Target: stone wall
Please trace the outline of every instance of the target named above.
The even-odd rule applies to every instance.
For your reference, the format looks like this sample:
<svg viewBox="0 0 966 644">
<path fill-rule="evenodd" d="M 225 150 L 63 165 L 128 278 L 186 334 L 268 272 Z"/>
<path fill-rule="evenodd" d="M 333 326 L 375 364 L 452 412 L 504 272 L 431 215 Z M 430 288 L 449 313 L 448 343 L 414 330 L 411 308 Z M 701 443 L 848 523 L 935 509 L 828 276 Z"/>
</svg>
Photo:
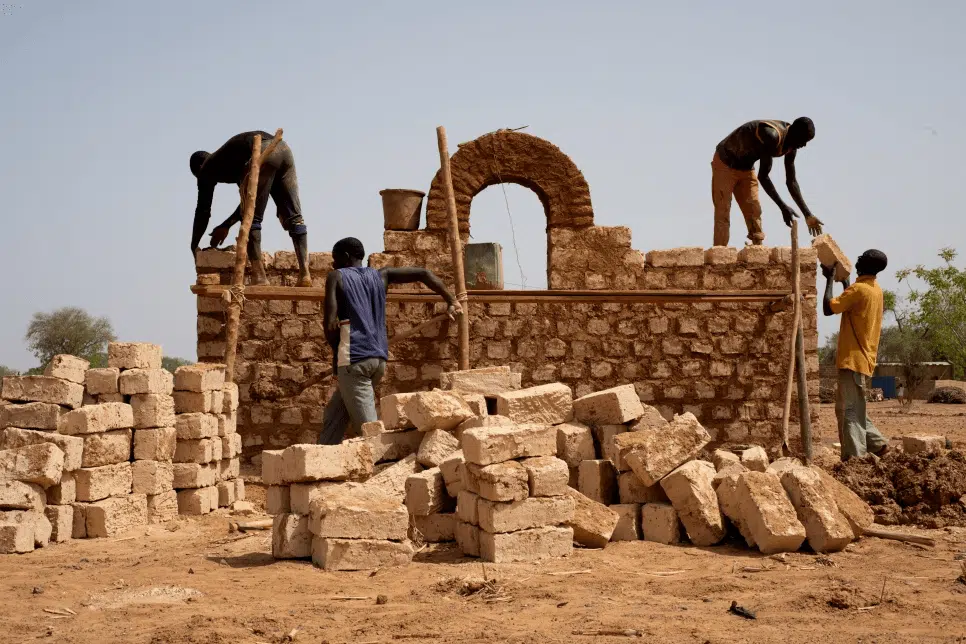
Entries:
<svg viewBox="0 0 966 644">
<path fill-rule="evenodd" d="M 507 364 L 522 375 L 523 386 L 555 381 L 569 384 L 577 396 L 619 384 L 634 383 L 641 399 L 668 414 L 693 411 L 720 443 L 757 443 L 773 446 L 779 443 L 792 311 L 772 313 L 768 303 L 714 301 L 655 303 L 594 302 L 588 303 L 533 302 L 511 296 L 500 302 L 469 302 L 471 367 Z M 589 190 L 578 168 L 552 144 L 522 133 L 496 132 L 461 147 L 451 160 L 463 244 L 468 241 L 470 201 L 484 187 L 504 180 L 526 185 L 538 193 L 548 215 L 548 285 L 554 290 L 742 291 L 792 288 L 789 247 L 687 248 L 642 252 L 632 248 L 630 228 L 594 226 Z M 252 301 L 245 302 L 236 370 L 242 401 L 237 422 L 247 454 L 300 442 L 315 442 L 331 384 L 302 390 L 299 384 L 330 365 L 330 351 L 324 340 L 320 302 Z M 395 346 L 378 395 L 433 388 L 441 372 L 457 368 L 456 324 L 442 323 Z M 426 266 L 452 284 L 452 269 L 438 176 L 428 192 L 426 230 L 384 232 L 384 251 L 369 255 L 369 266 Z M 801 282 L 806 301 L 804 321 L 810 399 L 817 404 L 819 385 L 817 350 L 816 254 L 806 247 L 801 253 Z M 225 313 L 219 300 L 198 298 L 198 360 L 223 361 Z M 443 310 L 442 302 L 402 301 L 390 297 L 386 315 L 390 338 Z M 207 250 L 198 255 L 199 283 L 229 283 L 234 252 Z M 293 252 L 278 252 L 264 259 L 271 284 L 295 285 L 297 268 Z M 322 286 L 332 259 L 327 253 L 312 253 L 313 284 Z"/>
</svg>

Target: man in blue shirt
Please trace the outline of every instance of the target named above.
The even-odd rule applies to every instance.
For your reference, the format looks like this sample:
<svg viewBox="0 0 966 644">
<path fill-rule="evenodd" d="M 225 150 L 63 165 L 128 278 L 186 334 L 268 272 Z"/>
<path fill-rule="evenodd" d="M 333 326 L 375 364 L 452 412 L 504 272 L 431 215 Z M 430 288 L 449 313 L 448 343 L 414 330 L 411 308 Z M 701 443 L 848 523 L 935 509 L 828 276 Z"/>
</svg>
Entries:
<svg viewBox="0 0 966 644">
<path fill-rule="evenodd" d="M 349 237 L 336 242 L 332 250 L 334 269 L 327 274 L 324 316 L 324 324 L 327 340 L 333 349 L 333 373 L 337 375 L 338 388 L 325 408 L 319 444 L 338 444 L 343 440 L 347 426 L 351 423 L 355 434 L 360 434 L 362 424 L 378 420 L 374 389 L 383 377 L 388 356 L 388 341 L 385 316 L 386 292 L 390 284 L 420 282 L 444 298 L 449 306 L 448 312 L 452 318 L 463 312 L 460 305 L 439 279 L 429 269 L 414 267 L 371 269 L 361 265 L 366 253 L 360 240 Z"/>
</svg>

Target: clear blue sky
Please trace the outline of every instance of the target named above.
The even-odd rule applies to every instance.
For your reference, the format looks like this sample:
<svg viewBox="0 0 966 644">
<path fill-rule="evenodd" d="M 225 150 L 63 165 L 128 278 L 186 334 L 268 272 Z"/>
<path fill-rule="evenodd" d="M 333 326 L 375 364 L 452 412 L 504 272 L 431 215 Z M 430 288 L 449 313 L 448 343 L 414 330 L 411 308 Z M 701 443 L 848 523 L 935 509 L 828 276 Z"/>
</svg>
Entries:
<svg viewBox="0 0 966 644">
<path fill-rule="evenodd" d="M 195 301 L 188 289 L 195 276 L 188 248 L 196 190 L 187 159 L 195 149 L 213 150 L 236 132 L 283 127 L 295 154 L 312 251 L 325 251 L 341 236 L 358 235 L 371 251 L 382 249 L 380 189 L 393 186 L 427 190 L 438 164 L 434 127 L 446 125 L 452 145 L 501 127 L 530 126 L 527 132 L 549 139 L 573 158 L 589 180 L 598 225 L 630 225 L 638 250 L 711 244 L 710 163 L 716 142 L 747 119 L 813 117 L 818 137 L 799 156 L 799 180 L 807 203 L 852 257 L 870 246 L 886 250 L 892 263 L 883 284 L 894 287 L 894 269 L 934 259 L 937 248 L 958 244 L 966 254 L 966 227 L 961 201 L 966 141 L 964 84 L 966 3 L 881 1 L 792 3 L 503 1 L 477 2 L 144 1 L 22 2 L 0 8 L 0 113 L 5 132 L 0 149 L 2 285 L 0 289 L 0 364 L 26 369 L 36 364 L 22 341 L 31 313 L 74 304 L 110 318 L 122 340 L 160 342 L 167 354 L 195 358 Z M 545 286 L 545 219 L 535 194 L 511 185 L 507 189 L 527 285 Z M 504 244 L 507 282 L 520 283 L 502 191 L 494 185 L 473 201 L 473 238 Z M 762 193 L 767 244 L 787 245 L 789 239 L 777 209 Z M 264 248 L 291 249 L 269 203 Z M 212 219 L 223 219 L 238 203 L 234 187 L 218 187 Z M 733 207 L 732 241 L 745 238 L 738 206 Z M 777 165 L 776 182 L 785 196 L 783 170 Z M 835 321 L 822 320 L 822 335 L 835 328 Z"/>
</svg>

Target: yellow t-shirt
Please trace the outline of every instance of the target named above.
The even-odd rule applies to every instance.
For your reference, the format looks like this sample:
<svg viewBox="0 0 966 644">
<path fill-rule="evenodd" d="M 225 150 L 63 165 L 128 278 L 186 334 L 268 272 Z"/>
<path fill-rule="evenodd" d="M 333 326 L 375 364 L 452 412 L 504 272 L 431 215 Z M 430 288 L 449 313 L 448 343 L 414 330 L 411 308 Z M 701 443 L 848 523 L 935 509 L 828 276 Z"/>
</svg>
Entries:
<svg viewBox="0 0 966 644">
<path fill-rule="evenodd" d="M 882 291 L 873 276 L 859 276 L 855 284 L 848 287 L 839 297 L 831 299 L 830 306 L 833 313 L 842 314 L 837 350 L 837 367 L 854 371 L 868 376 L 872 375 L 876 365 L 877 350 L 880 338 L 884 302 Z"/>
</svg>

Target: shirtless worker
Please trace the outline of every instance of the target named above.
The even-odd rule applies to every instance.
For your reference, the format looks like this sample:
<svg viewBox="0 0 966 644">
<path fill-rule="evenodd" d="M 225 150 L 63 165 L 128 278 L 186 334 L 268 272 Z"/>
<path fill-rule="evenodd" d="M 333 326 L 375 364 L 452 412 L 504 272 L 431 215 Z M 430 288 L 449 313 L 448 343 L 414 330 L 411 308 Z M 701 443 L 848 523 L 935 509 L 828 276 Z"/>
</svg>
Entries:
<svg viewBox="0 0 966 644">
<path fill-rule="evenodd" d="M 409 267 L 373 269 L 361 266 L 366 254 L 363 245 L 357 238 L 348 237 L 335 243 L 332 253 L 334 269 L 328 273 L 325 286 L 324 325 L 327 340 L 333 349 L 333 371 L 337 377 L 338 387 L 325 408 L 319 444 L 339 444 L 350 422 L 356 435 L 360 435 L 362 424 L 378 420 L 376 408 L 375 389 L 383 377 L 388 356 L 388 343 L 385 314 L 387 290 L 390 284 L 420 282 L 447 301 L 450 318 L 462 313 L 461 306 L 436 275 L 424 268 Z"/>
<path fill-rule="evenodd" d="M 882 291 L 876 280 L 876 275 L 887 267 L 887 257 L 882 251 L 871 249 L 864 252 L 855 263 L 857 282 L 850 286 L 847 278 L 842 282 L 846 289 L 838 298 L 833 297 L 833 278 L 836 266 L 821 268 L 827 280 L 823 301 L 824 316 L 842 314 L 836 357 L 838 372 L 835 408 L 842 460 L 854 457 L 863 457 L 869 452 L 882 456 L 886 450 L 888 443 L 867 415 L 866 402 L 870 387 L 869 380 L 874 372 L 884 310 L 884 300 Z"/>
<path fill-rule="evenodd" d="M 307 229 L 301 214 L 298 186 L 293 154 L 284 139 L 261 165 L 253 219 L 248 240 L 248 257 L 252 265 L 251 284 L 268 284 L 261 252 L 261 231 L 263 216 L 270 195 L 275 204 L 279 220 L 292 239 L 299 268 L 298 286 L 312 286 L 308 263 Z M 190 168 L 198 183 L 198 199 L 195 211 L 191 246 L 192 254 L 196 253 L 209 221 L 214 189 L 217 183 L 233 183 L 240 186 L 248 172 L 255 135 L 261 135 L 263 151 L 271 142 L 274 136 L 263 131 L 252 131 L 235 135 L 213 153 L 198 151 L 190 156 Z M 232 226 L 241 221 L 241 204 L 227 219 L 211 231 L 211 246 L 217 248 L 226 238 Z"/>
<path fill-rule="evenodd" d="M 808 117 L 801 117 L 790 123 L 774 120 L 755 120 L 741 125 L 719 143 L 712 161 L 712 196 L 714 207 L 714 246 L 727 246 L 729 242 L 731 201 L 733 194 L 743 214 L 748 230 L 748 237 L 753 245 L 761 245 L 764 240 L 761 222 L 762 211 L 758 193 L 759 180 L 770 198 L 778 205 L 786 225 L 791 226 L 792 218 L 800 216 L 781 200 L 769 176 L 774 158 L 785 156 L 786 184 L 790 194 L 803 213 L 810 233 L 814 236 L 822 233 L 822 222 L 810 212 L 800 192 L 794 164 L 797 150 L 806 146 L 815 136 L 814 124 Z M 755 161 L 760 161 L 758 177 L 754 171 Z"/>
</svg>

